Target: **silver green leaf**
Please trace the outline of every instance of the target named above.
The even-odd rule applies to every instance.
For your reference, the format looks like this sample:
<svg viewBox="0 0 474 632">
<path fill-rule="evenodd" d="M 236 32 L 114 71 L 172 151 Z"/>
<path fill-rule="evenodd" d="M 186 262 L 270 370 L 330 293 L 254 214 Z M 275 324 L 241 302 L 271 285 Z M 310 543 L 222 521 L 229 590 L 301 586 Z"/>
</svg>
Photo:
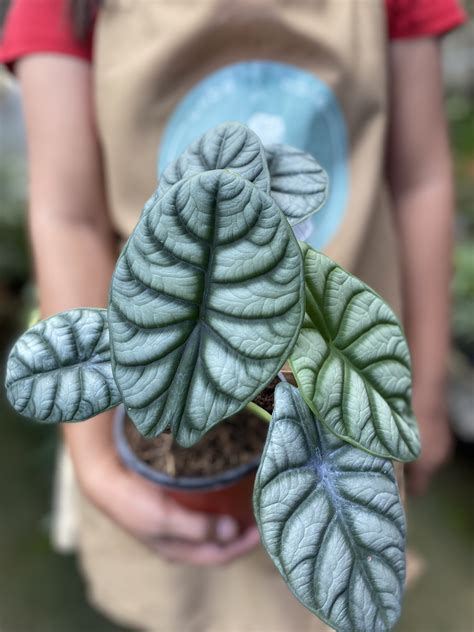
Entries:
<svg viewBox="0 0 474 632">
<path fill-rule="evenodd" d="M 271 195 L 285 215 L 292 226 L 301 222 L 319 210 L 327 200 L 329 189 L 329 181 L 328 174 L 310 154 L 290 146 L 279 144 L 265 146 L 271 182 Z"/>
<path fill-rule="evenodd" d="M 227 169 L 254 183 L 259 188 L 266 193 L 270 193 L 270 178 L 264 149 L 259 138 L 252 130 L 237 122 L 230 122 L 218 125 L 207 132 L 191 144 L 179 158 L 168 166 L 163 173 L 159 185 L 157 195 L 153 203 L 174 185 L 181 180 L 203 172 L 219 169 Z"/>
<path fill-rule="evenodd" d="M 112 280 L 109 314 L 114 374 L 130 416 L 143 435 L 153 437 L 170 427 L 180 445 L 190 446 L 219 421 L 243 408 L 269 382 L 286 360 L 296 340 L 304 313 L 303 273 L 301 252 L 287 221 L 272 199 L 246 180 L 226 170 L 205 173 L 177 183 L 159 200 L 156 211 L 143 215 L 120 257 Z"/>
<path fill-rule="evenodd" d="M 281 383 L 275 390 L 275 407 L 255 486 L 254 508 L 263 544 L 289 587 L 302 604 L 339 632 L 381 632 L 391 629 L 399 618 L 405 575 L 405 521 L 393 467 L 390 461 L 372 456 L 340 440 L 317 421 L 295 387 Z"/>
<path fill-rule="evenodd" d="M 87 419 L 119 404 L 122 400 L 113 377 L 110 358 L 110 345 L 106 310 L 80 308 L 61 313 L 39 322 L 22 335 L 13 347 L 8 359 L 6 381 L 7 396 L 14 408 L 21 414 L 39 421 L 51 423 L 66 421 L 78 421 Z"/>
<path fill-rule="evenodd" d="M 373 454 L 408 462 L 418 457 L 420 446 L 417 424 L 411 406 L 412 383 L 409 350 L 399 322 L 391 309 L 377 294 L 361 281 L 339 267 L 329 258 L 303 244 L 306 297 L 306 315 L 300 335 L 290 358 L 290 363 L 303 396 L 313 411 L 337 436 Z"/>
</svg>

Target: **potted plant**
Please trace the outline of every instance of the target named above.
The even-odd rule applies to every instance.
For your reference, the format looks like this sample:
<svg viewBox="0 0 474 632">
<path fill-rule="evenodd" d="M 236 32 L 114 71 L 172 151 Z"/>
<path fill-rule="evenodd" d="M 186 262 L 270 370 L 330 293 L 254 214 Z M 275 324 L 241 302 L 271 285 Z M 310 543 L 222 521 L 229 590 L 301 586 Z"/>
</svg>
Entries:
<svg viewBox="0 0 474 632">
<path fill-rule="evenodd" d="M 139 433 L 150 440 L 167 433 L 180 446 L 189 450 L 218 425 L 246 410 L 264 423 L 270 422 L 254 486 L 253 505 L 263 545 L 295 596 L 321 619 L 338 630 L 390 630 L 400 614 L 405 572 L 405 521 L 392 462 L 416 459 L 420 448 L 416 423 L 411 408 L 411 374 L 408 348 L 397 317 L 375 292 L 321 253 L 296 240 L 292 227 L 318 210 L 327 195 L 327 174 L 309 154 L 279 144 L 264 148 L 257 136 L 242 124 L 227 123 L 207 132 L 168 167 L 119 257 L 111 285 L 108 309 L 74 309 L 38 323 L 19 338 L 9 357 L 6 384 L 9 400 L 19 413 L 42 422 L 79 421 L 122 403 Z M 283 382 L 276 385 L 272 416 L 255 400 L 279 374 Z"/>
<path fill-rule="evenodd" d="M 263 424 L 258 416 L 247 411 L 231 416 L 225 423 L 216 426 L 191 448 L 184 448 L 175 441 L 170 433 L 164 433 L 153 439 L 143 437 L 127 416 L 124 407 L 120 407 L 115 417 L 114 434 L 117 451 L 124 465 L 160 486 L 165 493 L 189 509 L 214 514 L 232 516 L 243 531 L 255 523 L 252 500 L 254 482 L 267 432 L 267 424 Z M 268 388 L 264 390 L 270 397 L 273 389 Z"/>
</svg>

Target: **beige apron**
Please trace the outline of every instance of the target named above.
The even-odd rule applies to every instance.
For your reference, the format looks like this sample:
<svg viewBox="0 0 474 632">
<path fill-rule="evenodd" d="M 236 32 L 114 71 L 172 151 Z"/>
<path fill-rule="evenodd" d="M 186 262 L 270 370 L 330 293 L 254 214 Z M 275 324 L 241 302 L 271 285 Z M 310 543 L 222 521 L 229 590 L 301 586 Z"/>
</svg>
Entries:
<svg viewBox="0 0 474 632">
<path fill-rule="evenodd" d="M 374 0 L 109 0 L 101 11 L 96 30 L 95 58 L 98 123 L 103 149 L 109 202 L 114 223 L 121 237 L 126 237 L 135 225 L 143 205 L 156 187 L 156 153 L 165 125 L 181 99 L 204 78 L 224 66 L 245 60 L 262 59 L 291 64 L 316 75 L 330 87 L 340 103 L 345 119 L 349 149 L 348 168 L 350 187 L 342 223 L 324 250 L 340 264 L 356 272 L 398 309 L 397 268 L 389 211 L 382 184 L 387 113 L 386 41 L 384 3 Z M 262 549 L 223 568 L 204 569 L 166 563 L 149 552 L 88 504 L 83 502 L 80 526 L 80 555 L 92 602 L 117 622 L 142 629 L 166 632 L 301 632 L 328 629 L 294 599 Z"/>
</svg>

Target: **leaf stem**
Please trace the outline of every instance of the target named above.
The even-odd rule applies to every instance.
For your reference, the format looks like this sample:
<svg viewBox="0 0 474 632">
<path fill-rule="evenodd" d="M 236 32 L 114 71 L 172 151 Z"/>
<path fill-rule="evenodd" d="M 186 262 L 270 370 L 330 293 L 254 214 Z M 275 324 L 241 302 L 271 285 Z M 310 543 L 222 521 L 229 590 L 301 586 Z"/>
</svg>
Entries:
<svg viewBox="0 0 474 632">
<path fill-rule="evenodd" d="M 270 423 L 272 417 L 271 414 L 262 408 L 254 402 L 250 402 L 246 407 L 247 411 L 257 416 L 261 420 L 266 423 Z"/>
</svg>

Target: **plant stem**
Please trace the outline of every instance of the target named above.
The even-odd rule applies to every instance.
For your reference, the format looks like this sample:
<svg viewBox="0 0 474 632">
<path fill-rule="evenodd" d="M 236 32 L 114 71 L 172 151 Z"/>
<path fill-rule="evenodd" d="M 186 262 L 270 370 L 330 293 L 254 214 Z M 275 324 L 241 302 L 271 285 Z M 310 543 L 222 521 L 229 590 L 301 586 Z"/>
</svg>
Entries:
<svg viewBox="0 0 474 632">
<path fill-rule="evenodd" d="M 247 411 L 255 415 L 260 419 L 266 423 L 269 423 L 271 420 L 271 414 L 262 408 L 254 402 L 250 402 L 246 407 Z"/>
</svg>

